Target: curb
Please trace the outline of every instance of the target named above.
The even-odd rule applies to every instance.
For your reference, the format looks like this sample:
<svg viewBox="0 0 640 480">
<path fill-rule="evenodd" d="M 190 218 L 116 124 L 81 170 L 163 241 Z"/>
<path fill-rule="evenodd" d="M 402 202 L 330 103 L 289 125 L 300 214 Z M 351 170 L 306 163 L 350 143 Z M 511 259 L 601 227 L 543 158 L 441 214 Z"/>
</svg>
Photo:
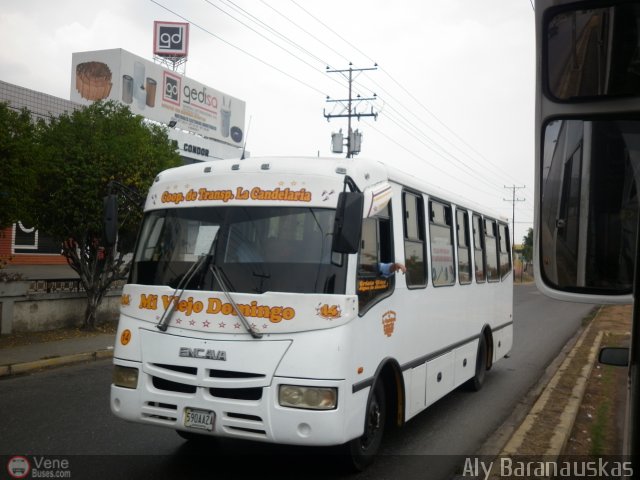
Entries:
<svg viewBox="0 0 640 480">
<path fill-rule="evenodd" d="M 103 349 L 92 352 L 60 356 L 33 361 L 20 363 L 0 365 L 0 378 L 29 373 L 34 371 L 66 365 L 84 362 L 95 361 L 113 357 L 113 349 Z"/>
<path fill-rule="evenodd" d="M 523 452 L 528 455 L 544 455 L 555 460 L 560 456 L 566 445 L 573 428 L 586 389 L 587 383 L 594 365 L 604 332 L 600 329 L 591 345 L 585 345 L 590 349 L 586 362 L 581 368 L 569 397 L 560 415 L 559 422 L 550 433 L 548 448 L 543 452 Z M 601 307 L 587 327 L 580 332 L 577 339 L 571 347 L 569 352 L 564 354 L 560 365 L 544 387 L 524 418 L 508 437 L 498 456 L 505 457 L 521 454 L 520 448 L 526 438 L 529 431 L 535 425 L 539 415 L 543 412 L 552 393 L 563 376 L 576 353 L 581 347 L 600 313 Z"/>
</svg>

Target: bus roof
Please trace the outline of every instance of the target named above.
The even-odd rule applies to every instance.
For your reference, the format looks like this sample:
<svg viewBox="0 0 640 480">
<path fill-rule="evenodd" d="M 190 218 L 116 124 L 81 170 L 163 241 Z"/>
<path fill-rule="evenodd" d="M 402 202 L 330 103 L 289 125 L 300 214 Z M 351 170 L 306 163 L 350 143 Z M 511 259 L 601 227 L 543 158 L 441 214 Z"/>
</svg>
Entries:
<svg viewBox="0 0 640 480">
<path fill-rule="evenodd" d="M 479 204 L 431 184 L 427 180 L 405 172 L 388 163 L 367 158 L 320 157 L 284 156 L 262 156 L 243 159 L 214 160 L 206 162 L 200 162 L 166 170 L 160 173 L 155 182 L 194 185 L 210 174 L 214 177 L 225 175 L 236 177 L 240 175 L 280 175 L 321 178 L 331 182 L 341 189 L 345 175 L 350 176 L 362 191 L 369 186 L 385 181 L 396 183 L 431 196 L 500 220 L 507 221 L 504 217 Z"/>
</svg>

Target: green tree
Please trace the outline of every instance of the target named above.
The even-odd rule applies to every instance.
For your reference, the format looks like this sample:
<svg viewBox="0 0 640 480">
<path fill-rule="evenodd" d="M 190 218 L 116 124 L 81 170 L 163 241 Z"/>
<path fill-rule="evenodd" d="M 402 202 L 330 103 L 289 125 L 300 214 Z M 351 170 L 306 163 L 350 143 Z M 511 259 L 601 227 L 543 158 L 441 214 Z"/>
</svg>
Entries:
<svg viewBox="0 0 640 480">
<path fill-rule="evenodd" d="M 87 295 L 87 304 L 83 327 L 89 329 L 95 328 L 96 311 L 108 288 L 114 281 L 125 279 L 129 268 L 127 256 L 131 251 L 141 216 L 141 210 L 123 198 L 119 201 L 119 233 L 117 245 L 111 246 L 103 245 L 103 198 L 108 192 L 109 182 L 116 181 L 145 195 L 159 171 L 181 164 L 180 159 L 162 126 L 144 123 L 142 116 L 132 115 L 128 107 L 112 102 L 98 102 L 79 110 L 53 119 L 49 124 L 39 123 L 39 162 L 40 178 L 37 189 L 38 204 L 35 210 L 36 225 L 62 244 L 62 253 L 73 270 L 77 272 Z"/>
<path fill-rule="evenodd" d="M 33 198 L 33 192 L 37 176 L 35 174 L 33 158 L 35 126 L 32 122 L 29 112 L 25 109 L 19 112 L 11 108 L 5 103 L 0 103 L 0 161 L 2 165 L 2 175 L 0 175 L 0 228 L 3 228 L 19 220 L 29 220 L 30 214 L 30 205 Z"/>
<path fill-rule="evenodd" d="M 523 237 L 523 241 L 522 254 L 523 259 L 527 264 L 531 262 L 533 257 L 533 229 L 529 228 L 526 235 Z"/>
</svg>

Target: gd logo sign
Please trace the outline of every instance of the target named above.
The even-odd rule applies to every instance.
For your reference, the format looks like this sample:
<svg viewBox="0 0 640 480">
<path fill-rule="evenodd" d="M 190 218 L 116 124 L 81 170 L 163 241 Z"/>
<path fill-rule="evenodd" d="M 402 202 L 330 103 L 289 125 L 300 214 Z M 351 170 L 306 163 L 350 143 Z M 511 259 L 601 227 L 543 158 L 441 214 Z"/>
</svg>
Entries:
<svg viewBox="0 0 640 480">
<path fill-rule="evenodd" d="M 180 106 L 181 78 L 166 71 L 163 71 L 163 100 Z"/>
<path fill-rule="evenodd" d="M 168 22 L 157 22 L 154 22 L 155 31 L 154 40 L 154 54 L 161 55 L 186 56 L 188 45 L 188 23 Z"/>
</svg>

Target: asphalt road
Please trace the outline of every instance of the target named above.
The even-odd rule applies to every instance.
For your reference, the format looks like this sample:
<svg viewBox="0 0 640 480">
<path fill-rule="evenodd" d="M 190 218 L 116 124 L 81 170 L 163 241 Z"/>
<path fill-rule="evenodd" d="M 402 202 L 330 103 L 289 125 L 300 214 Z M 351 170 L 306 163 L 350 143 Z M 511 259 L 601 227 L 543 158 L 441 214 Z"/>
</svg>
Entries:
<svg viewBox="0 0 640 480">
<path fill-rule="evenodd" d="M 310 478 L 346 478 L 333 450 L 308 449 L 233 441 L 220 441 L 196 445 L 186 443 L 172 431 L 156 427 L 126 423 L 112 416 L 109 409 L 109 387 L 111 380 L 111 361 L 104 361 L 67 367 L 0 381 L 0 463 L 13 455 L 68 459 L 72 478 L 179 478 L 226 477 L 233 472 L 232 478 Z M 514 325 L 514 348 L 510 357 L 497 363 L 487 377 L 486 384 L 480 392 L 454 391 L 409 422 L 404 428 L 386 433 L 381 454 L 369 470 L 354 477 L 360 479 L 448 479 L 465 456 L 474 454 L 511 413 L 578 328 L 583 318 L 593 306 L 554 301 L 539 294 L 534 286 L 516 286 L 515 290 Z M 6 470 L 0 465 L 0 479 Z"/>
</svg>

